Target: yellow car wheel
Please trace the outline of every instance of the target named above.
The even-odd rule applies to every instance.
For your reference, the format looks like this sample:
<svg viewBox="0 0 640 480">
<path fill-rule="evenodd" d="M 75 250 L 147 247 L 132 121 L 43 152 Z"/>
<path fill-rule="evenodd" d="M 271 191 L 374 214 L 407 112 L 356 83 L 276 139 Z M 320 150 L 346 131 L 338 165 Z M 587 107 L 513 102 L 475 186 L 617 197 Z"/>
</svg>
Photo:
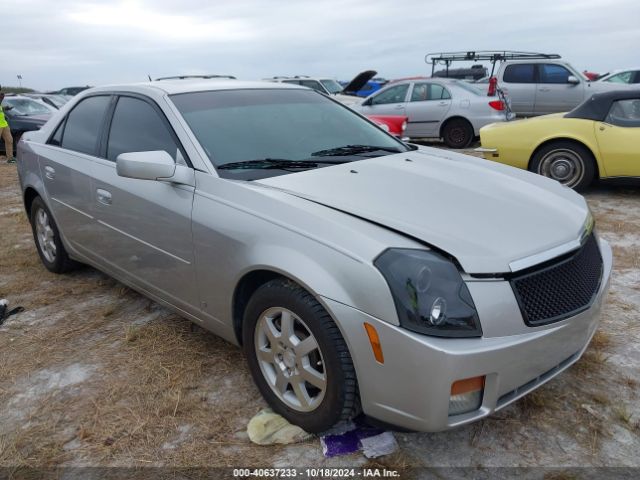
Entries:
<svg viewBox="0 0 640 480">
<path fill-rule="evenodd" d="M 570 188 L 581 191 L 592 183 L 595 175 L 595 161 L 590 151 L 585 147 L 577 143 L 568 141 L 557 141 L 548 144 L 539 149 L 534 155 L 530 164 L 531 171 L 555 180 Z"/>
</svg>

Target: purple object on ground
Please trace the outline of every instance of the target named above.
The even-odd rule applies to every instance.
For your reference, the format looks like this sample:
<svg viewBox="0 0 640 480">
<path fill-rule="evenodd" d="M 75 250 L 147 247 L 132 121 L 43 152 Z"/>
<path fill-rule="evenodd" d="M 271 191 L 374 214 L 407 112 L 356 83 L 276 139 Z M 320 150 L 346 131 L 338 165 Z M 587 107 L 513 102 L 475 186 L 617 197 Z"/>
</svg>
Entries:
<svg viewBox="0 0 640 480">
<path fill-rule="evenodd" d="M 383 430 L 365 425 L 364 424 L 354 425 L 354 428 L 341 434 L 335 435 L 325 435 L 320 438 L 324 457 L 331 457 L 350 454 L 359 451 L 361 447 L 360 440 L 370 437 L 378 435 L 384 432 Z"/>
</svg>

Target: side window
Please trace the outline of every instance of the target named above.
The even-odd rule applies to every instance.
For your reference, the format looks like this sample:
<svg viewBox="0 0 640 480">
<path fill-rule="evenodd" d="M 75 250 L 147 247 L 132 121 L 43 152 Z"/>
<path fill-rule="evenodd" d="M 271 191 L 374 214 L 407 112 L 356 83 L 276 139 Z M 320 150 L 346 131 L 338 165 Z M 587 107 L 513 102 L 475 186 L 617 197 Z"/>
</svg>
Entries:
<svg viewBox="0 0 640 480">
<path fill-rule="evenodd" d="M 507 83 L 535 83 L 535 64 L 514 64 L 506 66 L 503 77 L 503 81 Z"/>
<path fill-rule="evenodd" d="M 424 83 L 415 83 L 412 92 L 410 100 L 412 102 L 431 100 L 451 99 L 450 95 L 447 89 L 438 84 Z"/>
<path fill-rule="evenodd" d="M 425 101 L 428 100 L 428 83 L 414 83 L 412 93 L 410 99 L 411 102 Z"/>
<path fill-rule="evenodd" d="M 634 72 L 623 72 L 616 75 L 615 75 L 604 81 L 615 83 L 632 83 L 632 77 Z"/>
<path fill-rule="evenodd" d="M 636 128 L 640 127 L 640 99 L 630 99 L 626 100 L 614 101 L 605 122 L 616 126 L 632 128 Z"/>
<path fill-rule="evenodd" d="M 111 123 L 107 146 L 107 156 L 109 160 L 115 161 L 117 157 L 121 153 L 164 150 L 176 161 L 183 163 L 182 157 L 171 133 L 162 118 L 150 104 L 142 100 L 129 97 L 119 97 Z"/>
<path fill-rule="evenodd" d="M 94 96 L 85 99 L 75 106 L 68 116 L 62 133 L 61 144 L 63 148 L 91 155 L 95 155 L 98 141 L 103 123 L 104 117 L 110 101 L 111 96 Z"/>
<path fill-rule="evenodd" d="M 564 67 L 560 65 L 552 64 L 543 64 L 539 66 L 540 68 L 540 78 L 539 83 L 552 84 L 564 84 L 569 83 L 567 78 L 573 74 L 570 71 Z"/>
<path fill-rule="evenodd" d="M 47 143 L 51 145 L 60 146 L 61 146 L 62 134 L 64 128 L 65 120 L 63 119 L 60 123 L 51 137 Z"/>
<path fill-rule="evenodd" d="M 429 84 L 429 100 L 435 100 L 450 99 L 451 97 L 448 90 L 444 87 L 438 84 Z"/>
<path fill-rule="evenodd" d="M 405 84 L 391 87 L 375 96 L 371 100 L 372 105 L 388 104 L 393 103 L 404 103 L 409 86 L 409 84 Z"/>
</svg>

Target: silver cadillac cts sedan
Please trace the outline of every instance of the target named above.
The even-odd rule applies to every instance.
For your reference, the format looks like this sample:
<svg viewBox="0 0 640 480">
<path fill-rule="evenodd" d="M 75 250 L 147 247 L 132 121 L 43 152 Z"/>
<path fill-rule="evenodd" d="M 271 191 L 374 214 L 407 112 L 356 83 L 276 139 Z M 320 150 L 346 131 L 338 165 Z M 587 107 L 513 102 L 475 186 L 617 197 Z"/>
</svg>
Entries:
<svg viewBox="0 0 640 480">
<path fill-rule="evenodd" d="M 94 266 L 243 349 L 257 386 L 273 409 L 309 432 L 321 432 L 362 412 L 377 421 L 412 430 L 440 431 L 482 418 L 527 394 L 578 360 L 595 332 L 613 264 L 610 246 L 596 235 L 589 209 L 581 196 L 549 179 L 503 165 L 454 153 L 403 144 L 352 110 L 313 90 L 281 84 L 178 80 L 88 89 L 68 103 L 39 131 L 26 133 L 19 144 L 18 166 L 24 202 L 42 263 L 52 272 L 64 273 L 80 262 Z"/>
</svg>

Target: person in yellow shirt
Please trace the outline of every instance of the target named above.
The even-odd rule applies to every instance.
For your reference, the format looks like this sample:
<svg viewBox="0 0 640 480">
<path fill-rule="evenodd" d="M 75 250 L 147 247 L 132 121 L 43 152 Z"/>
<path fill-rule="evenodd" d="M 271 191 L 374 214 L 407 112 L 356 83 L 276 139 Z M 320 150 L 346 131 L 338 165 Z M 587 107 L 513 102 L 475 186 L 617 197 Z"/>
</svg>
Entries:
<svg viewBox="0 0 640 480">
<path fill-rule="evenodd" d="M 10 129 L 9 125 L 5 117 L 3 108 L 1 104 L 4 99 L 4 93 L 0 92 L 0 136 L 4 142 L 6 155 L 7 159 L 7 163 L 15 163 L 15 159 L 13 156 L 13 138 Z"/>
</svg>

